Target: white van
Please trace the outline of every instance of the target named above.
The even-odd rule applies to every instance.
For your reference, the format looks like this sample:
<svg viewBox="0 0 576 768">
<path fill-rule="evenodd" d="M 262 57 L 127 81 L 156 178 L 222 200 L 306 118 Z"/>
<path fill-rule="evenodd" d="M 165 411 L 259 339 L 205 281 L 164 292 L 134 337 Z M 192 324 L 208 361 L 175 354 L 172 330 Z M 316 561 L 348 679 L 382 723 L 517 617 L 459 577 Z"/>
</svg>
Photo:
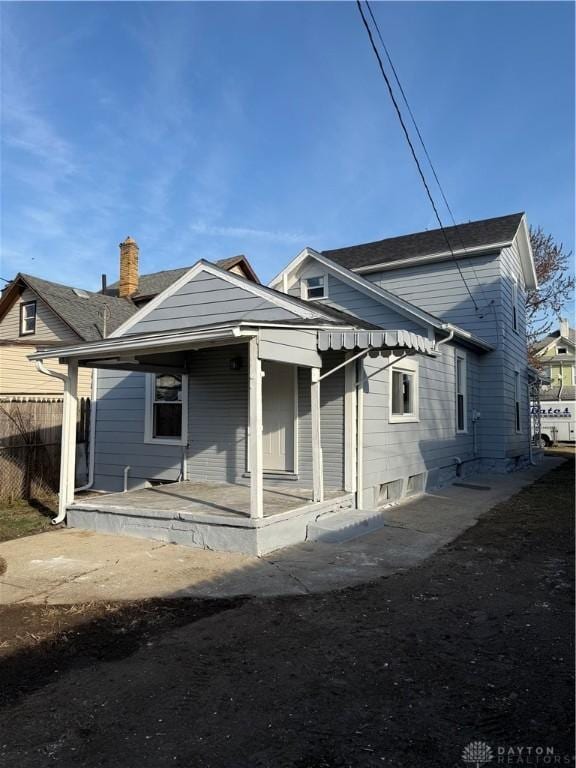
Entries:
<svg viewBox="0 0 576 768">
<path fill-rule="evenodd" d="M 576 426 L 574 417 L 576 412 L 575 401 L 540 401 L 540 409 L 541 429 L 540 427 L 541 439 L 546 447 L 558 442 L 573 442 L 576 438 Z M 535 423 L 538 412 L 538 405 L 532 403 L 532 418 Z M 534 423 L 533 432 L 537 430 Z"/>
</svg>

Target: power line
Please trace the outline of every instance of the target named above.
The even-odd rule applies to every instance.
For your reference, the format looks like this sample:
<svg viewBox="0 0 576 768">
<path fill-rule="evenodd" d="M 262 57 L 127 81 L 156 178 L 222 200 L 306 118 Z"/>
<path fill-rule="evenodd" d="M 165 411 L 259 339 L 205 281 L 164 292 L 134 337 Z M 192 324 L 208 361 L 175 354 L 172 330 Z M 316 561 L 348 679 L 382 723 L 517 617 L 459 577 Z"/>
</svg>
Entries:
<svg viewBox="0 0 576 768">
<path fill-rule="evenodd" d="M 403 131 L 404 135 L 409 147 L 420 177 L 449 250 L 457 267 L 462 280 L 470 296 L 476 311 L 479 309 L 472 293 L 454 253 L 453 249 L 444 227 L 435 202 L 431 192 L 409 134 L 389 79 L 384 68 L 380 54 L 376 45 L 369 25 L 364 14 L 360 0 L 356 0 L 357 6 L 367 33 L 374 53 L 377 59 L 380 70 L 383 77 Z"/>
<path fill-rule="evenodd" d="M 459 240 L 465 253 L 467 253 L 467 249 L 460 230 L 430 155 L 412 110 L 387 46 L 384 40 L 377 21 L 371 7 L 369 0 L 365 0 L 365 4 L 368 10 L 373 23 L 400 92 L 429 165 Z M 483 285 L 479 279 L 473 266 L 472 270 L 477 283 L 488 306 L 493 304 L 493 300 L 489 300 L 486 295 Z"/>
</svg>

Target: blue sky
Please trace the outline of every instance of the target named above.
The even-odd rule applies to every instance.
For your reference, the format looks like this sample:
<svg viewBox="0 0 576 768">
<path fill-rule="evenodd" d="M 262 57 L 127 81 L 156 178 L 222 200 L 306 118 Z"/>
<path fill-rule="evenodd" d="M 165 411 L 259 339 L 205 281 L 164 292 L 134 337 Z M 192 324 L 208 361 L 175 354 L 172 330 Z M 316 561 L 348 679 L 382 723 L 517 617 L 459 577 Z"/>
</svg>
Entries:
<svg viewBox="0 0 576 768">
<path fill-rule="evenodd" d="M 387 95 L 354 3 L 102 3 L 2 3 L 2 18 L 2 278 L 21 271 L 98 290 L 101 272 L 116 280 L 119 242 L 129 233 L 139 244 L 142 273 L 245 253 L 266 281 L 305 246 L 328 249 L 437 226 Z M 551 2 L 374 3 L 373 7 L 458 221 L 464 221 L 526 210 L 531 224 L 539 224 L 572 249 L 574 236 L 574 5 Z"/>
</svg>

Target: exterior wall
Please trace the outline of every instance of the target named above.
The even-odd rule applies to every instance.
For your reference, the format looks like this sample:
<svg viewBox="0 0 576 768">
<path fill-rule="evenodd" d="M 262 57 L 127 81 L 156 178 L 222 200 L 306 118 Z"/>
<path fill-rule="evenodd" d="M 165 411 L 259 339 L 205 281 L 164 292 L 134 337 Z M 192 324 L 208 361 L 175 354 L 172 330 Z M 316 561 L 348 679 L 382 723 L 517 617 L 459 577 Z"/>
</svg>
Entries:
<svg viewBox="0 0 576 768">
<path fill-rule="evenodd" d="M 144 318 L 128 329 L 129 334 L 181 329 L 238 320 L 296 320 L 298 316 L 243 288 L 238 287 L 219 277 L 215 277 L 207 272 L 200 272 L 197 276 L 187 283 Z"/>
<path fill-rule="evenodd" d="M 63 394 L 63 383 L 58 379 L 39 373 L 32 362 L 27 359 L 27 355 L 32 354 L 44 345 L 59 342 L 63 344 L 81 342 L 80 337 L 76 334 L 30 289 L 25 289 L 19 299 L 15 301 L 0 322 L 0 362 L 0 396 L 58 396 Z M 37 301 L 36 333 L 20 337 L 20 305 L 26 301 Z M 91 384 L 91 371 L 81 370 L 79 374 L 79 396 L 84 397 L 90 396 Z M 66 368 L 50 360 L 48 367 L 54 370 L 65 373 Z"/>
<path fill-rule="evenodd" d="M 529 407 L 527 391 L 527 367 L 524 304 L 525 288 L 516 245 L 497 254 L 466 258 L 457 261 L 466 283 L 454 261 L 427 264 L 363 275 L 368 279 L 435 315 L 455 324 L 483 339 L 495 347 L 495 351 L 482 355 L 478 360 L 477 371 L 479 394 L 476 406 L 482 416 L 477 426 L 480 456 L 490 465 L 503 465 L 507 459 L 528 453 L 529 427 Z M 514 370 L 521 373 L 522 411 L 522 432 L 518 435 L 515 430 L 514 397 Z M 512 275 L 518 279 L 518 334 L 512 330 Z M 479 309 L 476 312 L 468 287 Z"/>
<path fill-rule="evenodd" d="M 69 326 L 60 319 L 34 292 L 27 288 L 22 293 L 20 297 L 7 312 L 0 322 L 0 340 L 17 340 L 21 338 L 32 344 L 41 346 L 43 342 L 50 342 L 61 341 L 65 343 L 76 343 L 81 341 L 80 337 L 71 330 Z M 36 333 L 20 337 L 20 304 L 29 301 L 37 301 Z"/>
<path fill-rule="evenodd" d="M 32 346 L 0 346 L 0 396 L 61 396 L 63 392 L 63 382 L 56 378 L 48 376 L 38 372 L 33 362 L 27 360 L 27 355 L 34 353 L 37 347 Z M 78 391 L 79 397 L 89 397 L 91 393 L 91 371 L 87 369 L 79 369 Z M 61 365 L 54 361 L 49 361 L 47 365 L 50 369 L 66 374 L 66 366 Z"/>
<path fill-rule="evenodd" d="M 388 308 L 379 301 L 367 295 L 329 273 L 319 264 L 304 264 L 292 277 L 293 281 L 289 288 L 288 293 L 294 296 L 300 297 L 300 282 L 303 278 L 328 274 L 328 297 L 318 302 L 344 311 L 387 329 L 404 329 L 420 334 L 427 333 L 427 327 L 413 321 L 394 310 Z"/>
<path fill-rule="evenodd" d="M 187 477 L 191 480 L 238 482 L 247 472 L 248 404 L 248 365 L 247 350 L 239 346 L 233 349 L 213 350 L 197 353 L 189 381 L 189 447 L 187 453 Z M 342 369 L 321 382 L 321 427 L 325 485 L 340 488 L 344 485 L 344 374 Z M 310 394 L 311 379 L 309 368 L 298 368 L 298 414 L 296 436 L 298 443 L 298 481 L 307 486 L 312 483 L 312 468 Z M 323 355 L 323 373 L 336 365 L 344 358 L 337 354 Z M 244 362 L 241 370 L 229 371 L 230 356 L 241 356 Z"/>
<path fill-rule="evenodd" d="M 214 482 L 246 482 L 248 417 L 248 368 L 247 345 L 239 345 L 199 351 L 191 356 L 189 377 L 188 430 L 189 444 L 185 451 L 187 480 Z M 144 443 L 145 393 L 145 374 L 100 370 L 97 375 L 98 399 L 96 413 L 95 489 L 117 491 L 123 488 L 123 468 L 129 464 L 129 489 L 154 479 L 176 481 L 182 469 L 183 450 L 180 446 Z M 344 373 L 339 371 L 321 383 L 321 419 L 325 483 L 327 487 L 343 488 L 344 478 Z M 298 372 L 298 479 L 301 485 L 311 485 L 310 369 L 300 368 Z M 324 357 L 324 370 L 331 368 L 343 359 L 339 354 L 329 354 Z M 244 363 L 239 370 L 230 370 L 231 357 L 241 357 Z"/>
<path fill-rule="evenodd" d="M 145 387 L 146 374 L 99 370 L 97 374 L 97 387 L 94 488 L 98 490 L 119 491 L 123 489 L 123 468 L 130 465 L 128 489 L 142 486 L 148 479 L 178 480 L 182 465 L 182 448 L 178 446 L 144 443 Z"/>
<path fill-rule="evenodd" d="M 478 373 L 480 358 L 469 350 L 465 351 L 467 363 L 467 433 L 456 433 L 455 353 L 458 346 L 447 344 L 441 347 L 442 353 L 436 358 L 417 356 L 410 359 L 418 361 L 419 395 L 419 421 L 407 423 L 390 423 L 390 360 L 382 358 L 367 359 L 358 365 L 365 377 L 363 389 L 364 407 L 363 473 L 364 507 L 371 507 L 377 504 L 380 484 L 400 481 L 400 495 L 407 494 L 407 481 L 410 476 L 424 473 L 424 487 L 433 487 L 442 483 L 445 479 L 454 477 L 458 461 L 462 462 L 463 474 L 479 467 L 479 441 L 475 452 L 472 413 L 478 406 L 480 392 Z"/>
<path fill-rule="evenodd" d="M 525 304 L 526 290 L 517 246 L 514 242 L 511 247 L 503 249 L 500 257 L 502 304 L 502 337 L 501 352 L 503 383 L 503 408 L 504 418 L 500 428 L 505 441 L 505 455 L 507 459 L 518 457 L 528 452 L 530 439 L 530 407 L 528 390 L 527 350 Z M 515 387 L 514 374 L 517 370 L 520 375 L 521 416 L 521 432 L 515 432 Z M 513 288 L 514 278 L 517 282 L 517 331 L 513 331 Z"/>
</svg>

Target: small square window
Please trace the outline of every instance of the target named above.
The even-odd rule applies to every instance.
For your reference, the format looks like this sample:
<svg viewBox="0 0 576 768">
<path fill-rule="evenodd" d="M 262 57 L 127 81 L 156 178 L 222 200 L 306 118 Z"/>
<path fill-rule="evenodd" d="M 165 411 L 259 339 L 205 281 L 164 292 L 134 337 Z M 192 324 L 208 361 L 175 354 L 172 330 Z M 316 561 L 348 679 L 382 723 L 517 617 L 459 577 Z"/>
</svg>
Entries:
<svg viewBox="0 0 576 768">
<path fill-rule="evenodd" d="M 419 420 L 418 383 L 417 363 L 401 363 L 392 367 L 390 377 L 390 422 L 414 422 Z"/>
<path fill-rule="evenodd" d="M 37 314 L 36 301 L 32 301 L 28 302 L 25 302 L 20 305 L 20 335 L 30 335 L 35 333 L 36 329 L 36 316 Z"/>
<path fill-rule="evenodd" d="M 567 348 L 565 347 L 558 347 L 557 352 L 558 355 L 563 355 L 567 354 Z"/>
<path fill-rule="evenodd" d="M 315 299 L 326 298 L 328 294 L 327 287 L 327 280 L 326 276 L 318 276 L 316 277 L 305 278 L 302 282 L 302 298 L 307 299 Z"/>
</svg>

